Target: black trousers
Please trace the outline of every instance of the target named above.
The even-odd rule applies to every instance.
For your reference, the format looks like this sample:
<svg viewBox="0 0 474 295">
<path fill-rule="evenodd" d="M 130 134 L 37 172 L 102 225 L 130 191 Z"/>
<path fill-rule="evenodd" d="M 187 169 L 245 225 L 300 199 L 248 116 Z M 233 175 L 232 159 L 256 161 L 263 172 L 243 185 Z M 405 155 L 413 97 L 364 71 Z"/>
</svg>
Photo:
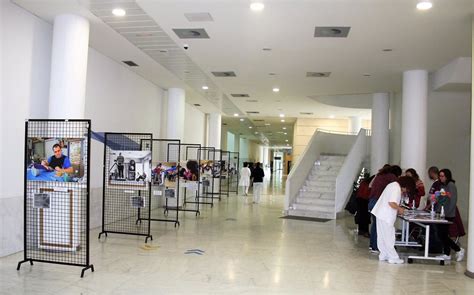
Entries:
<svg viewBox="0 0 474 295">
<path fill-rule="evenodd" d="M 370 218 L 370 214 L 368 211 L 368 200 L 365 200 L 360 198 L 356 198 L 357 207 L 356 222 L 358 226 L 359 233 L 368 233 L 369 231 Z"/>
<path fill-rule="evenodd" d="M 438 235 L 443 244 L 443 250 L 444 254 L 449 255 L 450 255 L 451 249 L 452 249 L 457 252 L 460 251 L 460 247 L 449 237 L 449 225 L 437 225 Z M 448 220 L 452 222 L 454 221 L 454 218 L 446 218 L 446 220 Z"/>
</svg>

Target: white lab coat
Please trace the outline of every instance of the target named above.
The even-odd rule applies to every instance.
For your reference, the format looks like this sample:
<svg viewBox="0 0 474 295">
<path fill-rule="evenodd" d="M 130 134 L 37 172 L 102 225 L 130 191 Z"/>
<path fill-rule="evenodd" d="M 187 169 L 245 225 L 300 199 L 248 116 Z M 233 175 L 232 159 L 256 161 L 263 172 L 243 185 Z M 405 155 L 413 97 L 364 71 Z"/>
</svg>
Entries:
<svg viewBox="0 0 474 295">
<path fill-rule="evenodd" d="M 248 167 L 244 167 L 241 169 L 240 176 L 239 186 L 243 186 L 246 187 L 250 186 L 250 180 L 251 172 L 249 168 Z"/>
</svg>

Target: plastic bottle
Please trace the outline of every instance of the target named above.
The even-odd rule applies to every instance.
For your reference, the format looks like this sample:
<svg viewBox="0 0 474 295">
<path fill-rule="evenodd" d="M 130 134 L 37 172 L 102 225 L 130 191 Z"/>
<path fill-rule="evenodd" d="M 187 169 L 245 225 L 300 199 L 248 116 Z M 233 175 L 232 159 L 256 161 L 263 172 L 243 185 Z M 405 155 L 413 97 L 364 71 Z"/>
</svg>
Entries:
<svg viewBox="0 0 474 295">
<path fill-rule="evenodd" d="M 440 213 L 440 218 L 444 219 L 445 217 L 444 205 L 443 207 L 442 205 Z"/>
</svg>

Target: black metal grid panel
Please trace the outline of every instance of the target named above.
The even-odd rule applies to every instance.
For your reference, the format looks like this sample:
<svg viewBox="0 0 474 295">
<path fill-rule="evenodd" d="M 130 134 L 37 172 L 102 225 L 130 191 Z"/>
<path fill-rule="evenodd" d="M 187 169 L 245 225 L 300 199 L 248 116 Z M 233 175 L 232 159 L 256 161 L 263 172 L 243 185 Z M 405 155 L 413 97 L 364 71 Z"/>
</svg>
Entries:
<svg viewBox="0 0 474 295">
<path fill-rule="evenodd" d="M 200 173 L 200 169 L 198 169 L 197 174 L 197 181 L 184 180 L 180 181 L 181 187 L 180 193 L 182 198 L 183 207 L 176 210 L 187 212 L 195 212 L 197 217 L 200 213 L 200 206 L 202 203 L 200 198 L 198 194 L 200 185 L 199 183 Z M 180 143 L 180 158 L 182 167 L 186 167 L 189 161 L 194 161 L 199 164 L 199 149 L 202 145 L 198 144 Z M 168 144 L 169 148 L 177 144 Z"/>
<path fill-rule="evenodd" d="M 239 172 L 240 174 L 239 163 L 239 152 L 230 152 L 229 170 L 230 186 L 230 192 L 234 192 L 238 194 Z"/>
<path fill-rule="evenodd" d="M 229 171 L 230 163 L 230 153 L 227 151 L 221 150 L 220 155 L 220 194 L 229 197 L 230 185 Z"/>
<path fill-rule="evenodd" d="M 181 199 L 180 194 L 180 185 L 179 170 L 181 149 L 180 148 L 180 140 L 166 139 L 153 139 L 153 169 L 154 169 L 152 185 L 152 206 L 151 221 L 167 222 L 171 222 L 178 226 L 179 224 L 179 212 Z"/>
<path fill-rule="evenodd" d="M 94 270 L 89 260 L 89 230 L 90 210 L 89 206 L 90 132 L 90 120 L 28 120 L 25 125 L 25 154 L 24 207 L 24 260 L 19 263 L 17 269 L 28 260 L 32 265 L 34 261 L 86 267 L 82 270 L 81 277 L 86 269 Z M 56 158 L 53 151 L 59 151 L 60 158 Z"/>
<path fill-rule="evenodd" d="M 199 158 L 201 166 L 200 171 L 200 181 L 199 198 L 204 199 L 210 200 L 211 207 L 213 207 L 215 196 L 218 193 L 214 191 L 214 177 L 212 177 L 212 170 L 205 170 L 204 168 L 207 162 L 212 166 L 216 159 L 215 147 L 201 147 L 199 150 Z"/>
<path fill-rule="evenodd" d="M 104 138 L 104 167 L 102 231 L 99 235 L 99 239 L 102 234 L 112 233 L 133 235 L 146 236 L 145 242 L 151 237 L 150 232 L 150 223 L 149 219 L 151 210 L 151 188 L 149 180 L 151 176 L 147 167 L 151 165 L 152 141 L 152 134 L 146 133 L 105 133 Z M 119 164 L 117 155 L 123 154 L 130 157 L 128 163 Z M 137 167 L 141 167 L 142 171 Z"/>
</svg>

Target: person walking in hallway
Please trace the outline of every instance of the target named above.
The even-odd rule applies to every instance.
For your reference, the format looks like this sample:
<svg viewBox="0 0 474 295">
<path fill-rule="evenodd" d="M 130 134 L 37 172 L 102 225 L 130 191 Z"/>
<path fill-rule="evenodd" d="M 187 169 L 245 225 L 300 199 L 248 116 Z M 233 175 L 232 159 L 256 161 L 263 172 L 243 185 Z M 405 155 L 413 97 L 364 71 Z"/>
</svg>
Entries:
<svg viewBox="0 0 474 295">
<path fill-rule="evenodd" d="M 260 200 L 261 191 L 263 190 L 263 179 L 265 175 L 263 169 L 259 166 L 261 166 L 260 163 L 256 163 L 256 165 L 251 174 L 251 176 L 253 180 L 253 194 L 254 204 L 258 204 Z"/>
<path fill-rule="evenodd" d="M 242 186 L 243 188 L 243 193 L 246 197 L 248 195 L 248 191 L 250 184 L 250 180 L 251 172 L 249 168 L 248 169 L 248 164 L 246 161 L 243 165 L 243 168 L 241 169 L 240 176 L 239 186 Z"/>
</svg>

